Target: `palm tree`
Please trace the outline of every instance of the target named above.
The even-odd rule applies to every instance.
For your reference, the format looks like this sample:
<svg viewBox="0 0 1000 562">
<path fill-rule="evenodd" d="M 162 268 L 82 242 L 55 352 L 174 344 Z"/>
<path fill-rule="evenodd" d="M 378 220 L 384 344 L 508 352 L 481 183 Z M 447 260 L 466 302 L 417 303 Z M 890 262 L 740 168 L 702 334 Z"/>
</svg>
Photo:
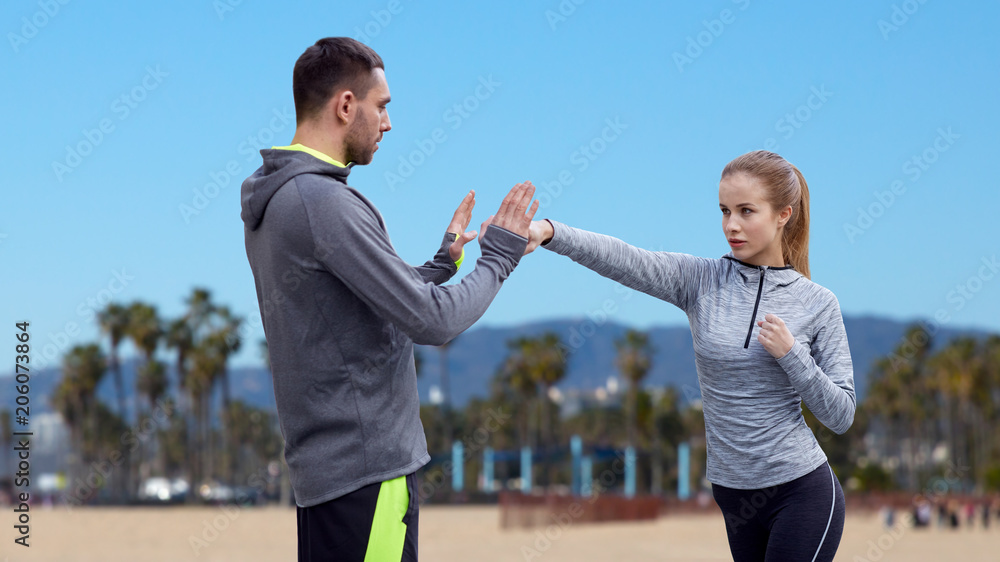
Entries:
<svg viewBox="0 0 1000 562">
<path fill-rule="evenodd" d="M 110 302 L 103 310 L 98 312 L 97 317 L 102 333 L 108 334 L 110 345 L 110 367 L 114 377 L 114 381 L 118 403 L 118 414 L 123 419 L 128 420 L 125 401 L 124 387 L 118 354 L 118 348 L 125 336 L 129 321 L 127 309 L 118 303 Z"/>
<path fill-rule="evenodd" d="M 175 368 L 177 373 L 178 403 L 181 422 L 181 430 L 180 441 L 184 444 L 183 449 L 192 453 L 184 456 L 186 479 L 193 485 L 196 471 L 197 453 L 194 449 L 193 426 L 193 420 L 195 416 L 194 402 L 190 399 L 191 393 L 188 382 L 191 358 L 191 354 L 194 347 L 194 334 L 188 319 L 188 314 L 187 314 L 168 323 L 165 336 L 165 343 L 168 348 L 176 350 Z"/>
<path fill-rule="evenodd" d="M 553 332 L 547 332 L 533 340 L 533 344 L 530 348 L 531 363 L 533 367 L 533 375 L 538 382 L 541 394 L 541 412 L 543 440 L 543 445 L 549 449 L 554 445 L 553 434 L 553 428 L 559 418 L 553 419 L 553 413 L 551 409 L 551 389 L 565 377 L 566 369 L 566 360 L 561 348 L 561 342 L 559 336 Z M 552 483 L 553 464 L 549 454 L 544 457 L 542 473 L 544 477 L 543 486 Z"/>
<path fill-rule="evenodd" d="M 905 398 L 902 404 L 906 421 L 904 428 L 907 433 L 908 453 L 907 471 L 908 481 L 912 489 L 918 488 L 929 459 L 927 454 L 920 460 L 928 432 L 928 425 L 934 421 L 934 394 L 928 367 L 932 337 L 922 325 L 916 324 L 907 329 L 904 342 L 899 348 L 900 352 L 907 351 L 912 347 L 912 353 L 908 353 L 901 364 L 897 364 L 895 375 L 899 380 L 899 384 Z"/>
<path fill-rule="evenodd" d="M 924 451 L 928 450 L 936 440 L 938 397 L 935 391 L 933 359 L 929 351 L 932 345 L 931 335 L 918 323 L 908 327 L 901 342 L 889 355 L 875 361 L 869 376 L 869 392 L 864 404 L 864 410 L 874 417 L 885 434 L 885 455 L 904 461 L 897 465 L 895 479 L 901 482 L 904 470 L 907 487 L 913 491 L 917 489 L 931 459 Z"/>
<path fill-rule="evenodd" d="M 162 326 L 155 307 L 135 300 L 128 308 L 128 323 L 125 334 L 143 355 L 144 363 L 139 367 L 136 382 L 137 396 L 145 398 L 150 412 L 159 398 L 166 393 L 167 383 L 165 366 L 155 359 L 154 355 L 164 334 Z M 145 443 L 140 443 L 140 474 L 148 474 L 148 464 Z M 154 443 L 153 451 L 158 450 Z"/>
<path fill-rule="evenodd" d="M 280 435 L 275 431 L 274 416 L 267 411 L 253 407 L 240 400 L 234 400 L 230 405 L 231 434 L 236 445 L 237 463 L 240 468 L 239 481 L 247 481 L 252 474 L 259 474 L 262 468 L 266 468 L 270 461 L 280 456 L 282 445 Z"/>
<path fill-rule="evenodd" d="M 982 387 L 983 368 L 984 358 L 980 352 L 978 342 L 970 337 L 960 337 L 953 340 L 932 359 L 936 369 L 935 381 L 943 397 L 946 408 L 945 418 L 949 428 L 952 462 L 960 466 L 973 466 L 977 477 L 985 466 L 984 461 L 976 452 L 976 427 L 980 425 L 976 396 L 978 387 Z"/>
<path fill-rule="evenodd" d="M 129 322 L 128 311 L 124 306 L 111 301 L 104 309 L 98 312 L 97 317 L 101 331 L 108 336 L 110 347 L 110 366 L 114 379 L 117 400 L 118 414 L 125 421 L 130 419 L 126 410 L 126 405 L 124 384 L 118 352 L 118 348 L 125 337 Z M 131 457 L 127 455 L 124 461 L 124 476 L 121 480 L 121 487 L 117 492 L 122 500 L 127 497 L 132 486 L 133 473 Z"/>
<path fill-rule="evenodd" d="M 974 357 L 968 366 L 971 377 L 968 400 L 972 450 L 975 460 L 974 471 L 976 482 L 983 482 L 993 458 L 990 440 L 993 426 L 990 422 L 995 415 L 994 393 L 996 388 L 994 374 L 995 364 L 991 364 L 991 346 L 996 346 L 1000 336 L 994 335 L 976 343 Z"/>
<path fill-rule="evenodd" d="M 81 388 L 81 381 L 64 374 L 50 396 L 50 402 L 53 409 L 58 413 L 69 430 L 70 436 L 69 443 L 70 447 L 68 465 L 67 481 L 72 482 L 79 466 L 82 466 L 82 456 L 84 451 L 83 442 L 83 412 Z"/>
<path fill-rule="evenodd" d="M 231 462 L 234 456 L 227 434 L 229 423 L 227 418 L 230 411 L 230 391 L 227 366 L 228 358 L 240 349 L 242 341 L 240 330 L 243 319 L 233 315 L 227 307 L 213 304 L 209 291 L 202 289 L 195 289 L 188 301 L 189 309 L 185 318 L 191 333 L 193 346 L 187 351 L 192 362 L 186 376 L 186 383 L 195 409 L 196 431 L 198 443 L 196 448 L 202 456 L 196 480 L 211 479 L 215 473 L 215 448 L 213 444 L 212 399 L 216 385 L 220 386 L 223 404 L 221 410 L 223 437 L 223 445 L 228 453 L 224 472 L 228 478 L 232 479 L 234 468 Z"/>
<path fill-rule="evenodd" d="M 212 331 L 212 319 L 216 312 L 216 307 L 211 301 L 210 290 L 195 287 L 185 301 L 187 309 L 182 316 L 169 323 L 166 332 L 166 346 L 177 351 L 176 365 L 180 398 L 187 404 L 183 408 L 186 412 L 185 420 L 186 448 L 190 453 L 187 457 L 188 466 L 186 470 L 189 481 L 194 489 L 205 478 L 210 477 L 211 453 L 206 444 L 211 431 L 209 423 L 211 389 L 216 382 L 219 371 L 217 350 L 220 346 L 217 335 L 214 342 L 206 343 L 207 334 Z M 196 499 L 194 493 L 189 498 Z"/>
<path fill-rule="evenodd" d="M 953 461 L 965 456 L 960 444 L 961 423 L 960 421 L 961 409 L 958 404 L 958 396 L 965 385 L 966 367 L 972 347 L 952 341 L 932 357 L 929 362 L 929 369 L 931 374 L 932 386 L 938 398 L 939 406 L 943 410 L 941 418 L 943 425 L 943 440 L 947 446 L 947 457 Z"/>
<path fill-rule="evenodd" d="M 550 410 L 550 389 L 565 377 L 566 362 L 558 335 L 553 332 L 547 332 L 535 338 L 521 337 L 506 342 L 511 351 L 501 368 L 499 375 L 500 382 L 512 390 L 521 403 L 523 414 L 522 444 L 533 445 L 537 430 L 531 428 L 531 410 L 537 409 L 537 426 L 542 434 L 539 445 L 544 448 L 552 445 L 553 427 L 554 423 Z M 551 464 L 546 457 L 542 473 L 545 478 L 544 485 L 550 481 Z"/>
<path fill-rule="evenodd" d="M 686 437 L 682 412 L 680 406 L 681 394 L 676 387 L 669 385 L 651 394 L 651 411 L 649 417 L 650 432 L 653 436 L 653 449 L 651 473 L 652 481 L 650 489 L 653 494 L 659 494 L 662 490 L 664 454 L 665 450 L 670 452 L 669 456 L 673 458 L 678 446 Z"/>
<path fill-rule="evenodd" d="M 505 341 L 509 352 L 494 376 L 492 393 L 498 402 L 510 404 L 517 419 L 519 447 L 534 448 L 536 432 L 531 421 L 532 407 L 538 393 L 538 382 L 533 376 L 526 356 L 523 350 L 528 346 L 528 339 L 523 337 Z M 531 474 L 521 474 L 522 479 L 531 479 Z"/>
<path fill-rule="evenodd" d="M 155 307 L 141 302 L 137 301 L 131 304 L 128 309 L 128 323 L 125 332 L 125 336 L 131 339 L 136 347 L 143 355 L 146 362 L 151 361 L 160 342 L 165 334 Z"/>
<path fill-rule="evenodd" d="M 884 433 L 884 445 L 882 449 L 886 457 L 898 455 L 900 450 L 899 428 L 906 423 L 907 406 L 906 401 L 907 393 L 889 357 L 884 357 L 876 360 L 873 364 L 869 376 L 869 387 L 867 396 L 864 402 L 864 409 L 870 412 L 877 420 Z M 897 473 L 896 480 L 900 480 Z"/>
<path fill-rule="evenodd" d="M 78 448 L 70 469 L 72 475 L 75 469 L 88 465 L 96 458 L 99 446 L 96 390 L 107 370 L 107 362 L 103 353 L 97 344 L 76 345 L 64 355 L 61 381 L 54 391 L 51 399 L 53 408 L 62 415 L 64 422 L 70 429 L 72 445 Z"/>
<path fill-rule="evenodd" d="M 181 391 L 181 397 L 187 389 L 187 376 L 189 355 L 194 344 L 193 340 L 194 336 L 186 316 L 173 320 L 168 324 L 165 336 L 166 347 L 177 350 L 176 368 L 178 377 L 178 387 Z"/>
<path fill-rule="evenodd" d="M 983 405 L 983 412 L 984 458 L 995 459 L 1000 458 L 996 453 L 998 449 L 997 433 L 991 429 L 1000 425 L 1000 335 L 993 334 L 987 337 L 982 346 L 982 374 L 980 378 L 980 399 Z M 992 465 L 1000 470 L 1000 465 L 994 464 Z"/>
<path fill-rule="evenodd" d="M 647 333 L 629 329 L 623 336 L 615 341 L 615 346 L 617 351 L 616 366 L 623 377 L 629 384 L 626 410 L 628 434 L 628 444 L 634 448 L 637 444 L 638 412 L 638 390 L 641 382 L 649 372 L 654 351 Z"/>
<path fill-rule="evenodd" d="M 233 482 L 235 471 L 235 441 L 231 436 L 231 397 L 229 375 L 227 365 L 230 356 L 238 351 L 242 344 L 242 337 L 240 333 L 243 319 L 232 314 L 227 306 L 215 307 L 215 320 L 218 325 L 216 329 L 205 338 L 216 348 L 219 358 L 219 371 L 215 376 L 220 383 L 222 388 L 223 412 L 222 419 L 223 443 L 227 452 L 226 473 L 231 484 Z"/>
<path fill-rule="evenodd" d="M 538 381 L 533 375 L 527 354 L 530 345 L 528 338 L 522 337 L 506 341 L 509 353 L 500 367 L 495 378 L 496 382 L 496 393 L 501 396 L 508 396 L 520 414 L 519 432 L 520 436 L 520 446 L 534 447 L 536 435 L 531 422 L 531 412 L 533 403 L 538 393 Z"/>
<path fill-rule="evenodd" d="M 190 353 L 191 365 L 187 377 L 187 386 L 190 394 L 193 411 L 195 446 L 189 450 L 194 451 L 193 460 L 193 487 L 199 486 L 206 480 L 211 478 L 213 474 L 210 416 L 211 410 L 211 391 L 215 383 L 221 360 L 214 345 L 209 341 L 203 340 L 196 343 Z"/>
<path fill-rule="evenodd" d="M 216 306 L 211 301 L 211 293 L 208 289 L 202 288 L 194 288 L 191 295 L 187 299 L 188 310 L 185 316 L 191 324 L 192 330 L 197 333 L 209 322 L 212 315 L 216 310 Z"/>
</svg>

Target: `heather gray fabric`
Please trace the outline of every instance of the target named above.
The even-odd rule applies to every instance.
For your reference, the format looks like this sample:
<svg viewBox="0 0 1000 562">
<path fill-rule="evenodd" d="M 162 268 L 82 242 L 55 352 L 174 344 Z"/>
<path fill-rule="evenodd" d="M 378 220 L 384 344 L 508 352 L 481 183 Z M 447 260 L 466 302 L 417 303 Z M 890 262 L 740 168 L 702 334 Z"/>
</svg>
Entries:
<svg viewBox="0 0 1000 562">
<path fill-rule="evenodd" d="M 243 182 L 241 192 L 246 250 L 253 276 L 269 352 L 277 408 L 296 504 L 307 508 L 372 484 L 411 473 L 430 460 L 420 419 L 413 351 L 414 342 L 439 346 L 455 337 L 480 318 L 522 256 L 528 240 L 499 227 L 490 225 L 481 241 L 482 255 L 475 267 L 458 285 L 437 286 L 457 272 L 447 250 L 455 235 L 447 233 L 434 259 L 419 267 L 409 266 L 395 253 L 378 210 L 363 194 L 345 184 L 351 168 L 335 166 L 303 152 L 278 149 L 260 150 L 264 164 Z"/>
<path fill-rule="evenodd" d="M 727 254 L 718 260 L 681 253 L 648 251 L 627 244 L 619 239 L 570 227 L 552 220 L 555 236 L 542 247 L 566 256 L 608 278 L 675 305 L 686 312 L 691 328 L 705 419 L 708 458 L 707 477 L 710 482 L 737 489 L 756 489 L 784 483 L 809 473 L 827 459 L 801 414 L 802 400 L 823 424 L 840 435 L 852 425 L 856 406 L 851 355 L 838 300 L 832 292 L 804 277 L 790 266 L 779 268 L 746 264 Z M 789 352 L 777 360 L 757 340 L 759 328 L 755 323 L 771 312 L 783 320 L 796 341 Z"/>
</svg>

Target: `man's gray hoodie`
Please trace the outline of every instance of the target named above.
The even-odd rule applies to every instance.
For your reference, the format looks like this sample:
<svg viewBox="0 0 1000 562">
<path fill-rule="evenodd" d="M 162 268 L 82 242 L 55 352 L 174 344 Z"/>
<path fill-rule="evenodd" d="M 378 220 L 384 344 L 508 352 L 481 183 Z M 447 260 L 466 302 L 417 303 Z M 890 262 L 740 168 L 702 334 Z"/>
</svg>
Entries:
<svg viewBox="0 0 1000 562">
<path fill-rule="evenodd" d="M 241 202 L 247 255 L 253 275 L 269 354 L 279 420 L 296 503 L 304 508 L 342 496 L 366 485 L 409 474 L 429 461 L 419 410 L 412 344 L 440 345 L 454 338 L 480 318 L 522 256 L 528 240 L 491 224 L 481 238 L 482 256 L 461 283 L 439 287 L 458 271 L 447 250 L 456 235 L 446 234 L 434 258 L 418 268 L 408 265 L 394 251 L 380 213 L 366 197 L 346 183 L 351 168 L 335 166 L 304 152 L 281 149 L 262 149 L 263 165 L 242 183 Z"/>
</svg>

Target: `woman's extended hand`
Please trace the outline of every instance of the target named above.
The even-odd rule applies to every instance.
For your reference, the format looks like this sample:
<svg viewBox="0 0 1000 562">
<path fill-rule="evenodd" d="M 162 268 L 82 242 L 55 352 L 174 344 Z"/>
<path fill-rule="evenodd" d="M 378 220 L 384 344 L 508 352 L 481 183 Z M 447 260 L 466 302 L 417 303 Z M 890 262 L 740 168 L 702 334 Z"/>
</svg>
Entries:
<svg viewBox="0 0 1000 562">
<path fill-rule="evenodd" d="M 547 220 L 532 221 L 529 230 L 529 242 L 526 248 L 524 255 L 529 254 L 540 245 L 552 238 L 554 233 L 552 224 Z"/>
</svg>

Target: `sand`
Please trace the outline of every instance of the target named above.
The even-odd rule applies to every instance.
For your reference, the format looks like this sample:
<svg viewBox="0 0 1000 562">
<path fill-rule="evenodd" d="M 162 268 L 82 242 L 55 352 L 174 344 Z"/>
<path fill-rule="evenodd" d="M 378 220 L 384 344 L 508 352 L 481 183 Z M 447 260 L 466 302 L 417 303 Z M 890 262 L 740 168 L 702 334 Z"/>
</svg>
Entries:
<svg viewBox="0 0 1000 562">
<path fill-rule="evenodd" d="M 296 560 L 295 511 L 284 508 L 118 508 L 31 508 L 30 548 L 14 545 L 14 513 L 5 508 L 0 516 L 0 562 L 40 561 L 247 561 Z M 498 507 L 455 507 L 423 506 L 420 519 L 420 557 L 426 561 L 608 561 L 657 560 L 730 561 L 721 515 L 667 515 L 652 523 L 578 523 L 531 530 L 500 530 Z M 849 515 L 837 559 L 845 561 L 871 560 L 916 562 L 953 560 L 972 561 L 1000 561 L 1000 528 L 951 531 L 902 528 L 892 533 L 882 527 L 876 516 Z"/>
</svg>

